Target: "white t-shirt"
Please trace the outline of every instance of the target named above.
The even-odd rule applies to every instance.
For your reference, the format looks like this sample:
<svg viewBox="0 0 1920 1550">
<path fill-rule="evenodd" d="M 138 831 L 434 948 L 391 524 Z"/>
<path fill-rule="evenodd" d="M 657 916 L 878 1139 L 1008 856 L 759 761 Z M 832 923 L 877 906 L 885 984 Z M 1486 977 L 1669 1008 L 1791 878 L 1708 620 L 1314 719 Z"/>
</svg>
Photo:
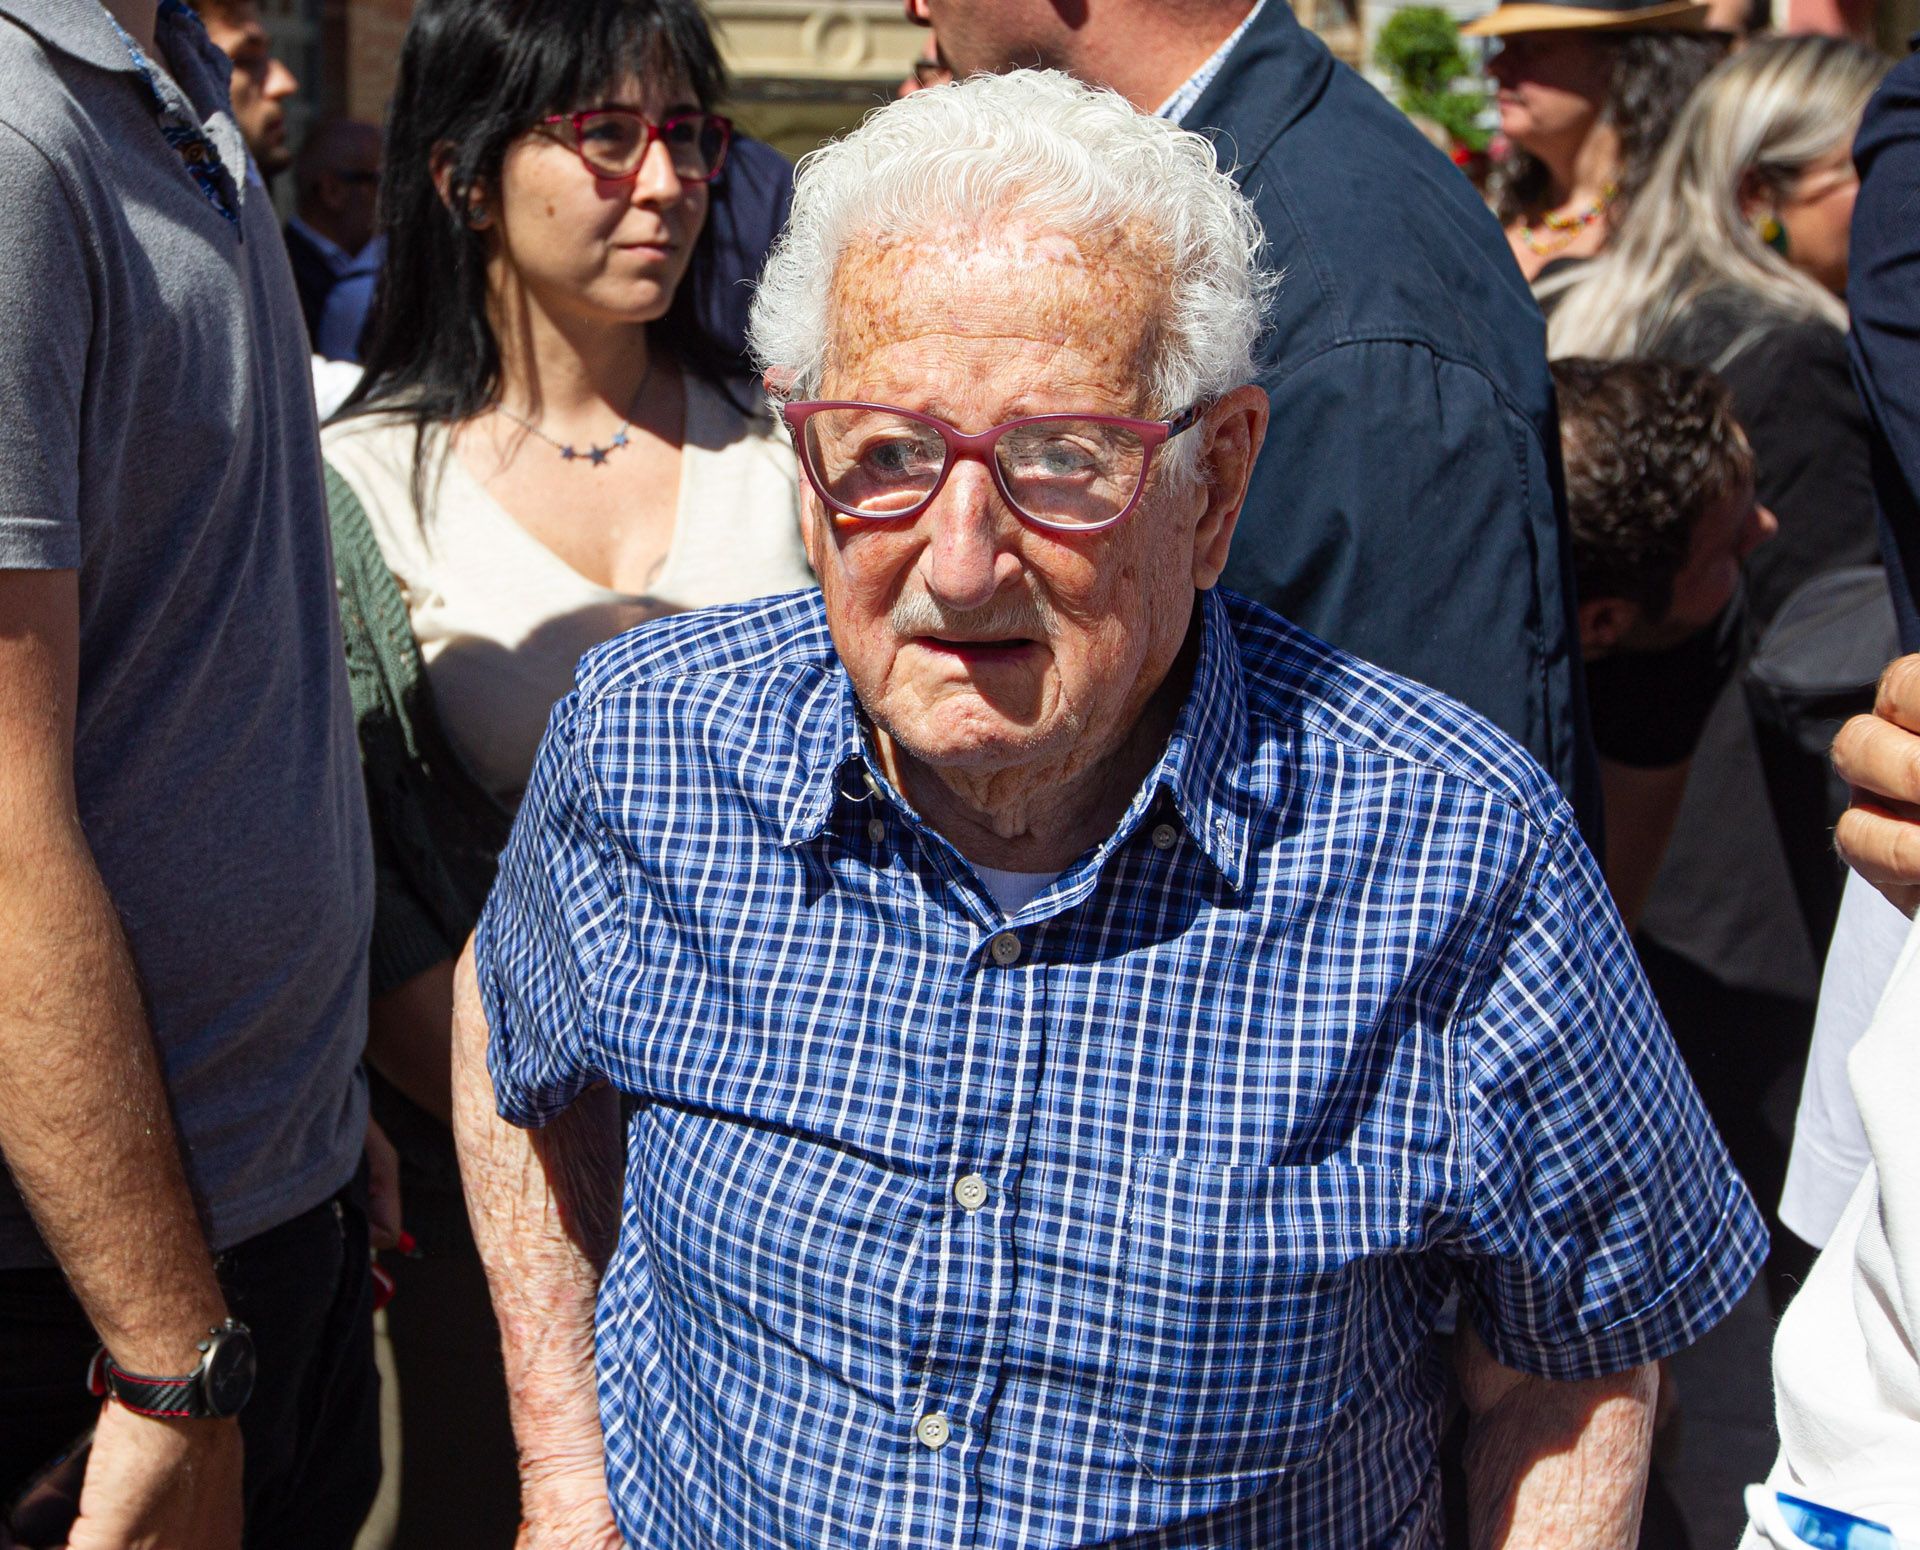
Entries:
<svg viewBox="0 0 1920 1550">
<path fill-rule="evenodd" d="M 412 497 L 414 430 L 409 422 L 383 417 L 356 418 L 328 428 L 322 438 L 324 456 L 357 495 L 406 604 L 444 730 L 476 779 L 505 804 L 518 803 L 553 704 L 572 689 L 577 661 L 585 651 L 628 628 L 668 613 L 792 590 L 814 584 L 801 543 L 796 465 L 790 448 L 766 416 L 750 421 L 714 389 L 688 373 L 679 500 L 670 546 L 655 582 L 644 596 L 617 592 L 586 579 L 516 521 L 445 448 L 445 432 L 430 433 L 426 445 L 430 510 L 423 524 Z"/>
<path fill-rule="evenodd" d="M 1053 883 L 1061 874 L 1057 871 L 1034 873 L 991 868 L 975 863 L 974 869 L 989 894 L 1005 915 L 1011 917 Z"/>
<path fill-rule="evenodd" d="M 1888 1525 L 1903 1543 L 1920 1544 L 1920 1285 L 1920 1026 L 1920 931 L 1911 930 L 1871 1024 L 1848 1058 L 1849 1077 L 1871 1152 L 1871 1163 L 1802 1289 L 1779 1323 L 1773 1360 L 1781 1451 L 1768 1484 Z M 1759 1550 L 1765 1541 L 1750 1530 L 1741 1550 Z"/>
</svg>

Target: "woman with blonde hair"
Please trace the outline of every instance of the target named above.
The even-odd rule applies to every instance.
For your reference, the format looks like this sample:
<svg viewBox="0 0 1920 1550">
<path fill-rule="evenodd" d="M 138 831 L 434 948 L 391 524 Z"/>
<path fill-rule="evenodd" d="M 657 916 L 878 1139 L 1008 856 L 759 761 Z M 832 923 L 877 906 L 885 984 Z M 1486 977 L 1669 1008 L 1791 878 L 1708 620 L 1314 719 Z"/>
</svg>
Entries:
<svg viewBox="0 0 1920 1550">
<path fill-rule="evenodd" d="M 1768 1277 L 1777 1302 L 1787 1289 L 1782 1273 L 1806 1258 L 1772 1216 L 1784 1175 L 1786 1149 L 1761 1112 L 1770 1092 L 1806 1053 L 1832 903 L 1818 865 L 1796 867 L 1796 859 L 1825 850 L 1833 817 L 1821 792 L 1769 784 L 1740 672 L 1757 638 L 1800 586 L 1826 571 L 1878 562 L 1866 420 L 1849 375 L 1844 300 L 1849 219 L 1858 185 L 1849 152 L 1864 109 L 1889 62 L 1849 40 L 1810 36 L 1759 40 L 1714 70 L 1690 101 L 1609 252 L 1575 274 L 1545 282 L 1552 356 L 1654 357 L 1715 370 L 1727 383 L 1754 452 L 1756 497 L 1778 520 L 1778 535 L 1742 561 L 1746 616 L 1724 619 L 1716 670 L 1726 678 L 1701 727 L 1670 844 L 1640 923 L 1641 958 L 1706 1100 L 1753 1192 L 1776 1224 Z M 1662 777 L 1602 746 L 1608 794 Z M 1597 724 L 1624 688 L 1602 672 L 1588 675 Z"/>
<path fill-rule="evenodd" d="M 1604 258 L 1542 288 L 1553 306 L 1548 346 L 1554 356 L 1618 357 L 1676 353 L 1673 346 L 1712 345 L 1720 357 L 1701 363 L 1721 371 L 1765 333 L 1784 324 L 1823 324 L 1844 332 L 1847 232 L 1858 181 L 1851 164 L 1851 143 L 1868 100 L 1889 64 L 1863 45 L 1822 35 L 1759 40 L 1712 72 L 1683 111 L 1635 207 Z"/>
</svg>

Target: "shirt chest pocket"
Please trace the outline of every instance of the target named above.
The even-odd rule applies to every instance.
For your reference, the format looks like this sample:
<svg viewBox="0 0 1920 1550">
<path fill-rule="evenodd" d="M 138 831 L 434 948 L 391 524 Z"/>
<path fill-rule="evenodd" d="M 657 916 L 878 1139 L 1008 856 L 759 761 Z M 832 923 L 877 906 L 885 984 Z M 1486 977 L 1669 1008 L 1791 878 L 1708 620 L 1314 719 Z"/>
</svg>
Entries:
<svg viewBox="0 0 1920 1550">
<path fill-rule="evenodd" d="M 1394 1176 L 1343 1164 L 1274 1168 L 1148 1157 L 1135 1160 L 1131 1176 L 1110 1413 L 1128 1449 L 1147 1473 L 1160 1480 L 1195 1481 L 1270 1474 L 1316 1459 L 1344 1420 L 1357 1383 L 1364 1259 L 1381 1218 L 1397 1215 Z"/>
</svg>

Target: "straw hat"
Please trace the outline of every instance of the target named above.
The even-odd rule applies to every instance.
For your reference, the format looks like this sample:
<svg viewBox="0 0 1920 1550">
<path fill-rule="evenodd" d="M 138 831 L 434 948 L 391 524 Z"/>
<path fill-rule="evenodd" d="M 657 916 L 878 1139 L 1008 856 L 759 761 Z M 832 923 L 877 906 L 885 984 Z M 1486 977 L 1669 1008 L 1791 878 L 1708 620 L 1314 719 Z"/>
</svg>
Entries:
<svg viewBox="0 0 1920 1550">
<path fill-rule="evenodd" d="M 1707 30 L 1708 4 L 1685 0 L 1656 0 L 1652 3 L 1640 3 L 1636 0 L 1505 0 L 1493 11 L 1461 27 L 1461 35 L 1483 37 L 1550 31 L 1672 31 L 1699 32 Z"/>
</svg>

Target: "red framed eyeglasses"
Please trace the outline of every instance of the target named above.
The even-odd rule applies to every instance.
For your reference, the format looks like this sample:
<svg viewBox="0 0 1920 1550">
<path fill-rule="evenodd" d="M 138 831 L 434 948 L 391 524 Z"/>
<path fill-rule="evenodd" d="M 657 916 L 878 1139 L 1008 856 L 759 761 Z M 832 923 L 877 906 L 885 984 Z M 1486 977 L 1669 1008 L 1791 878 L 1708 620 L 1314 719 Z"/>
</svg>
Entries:
<svg viewBox="0 0 1920 1550">
<path fill-rule="evenodd" d="M 654 141 L 665 144 L 676 177 L 683 182 L 712 183 L 721 173 L 734 129 L 728 117 L 708 112 L 674 113 L 656 124 L 634 109 L 603 107 L 547 116 L 542 125 L 567 125 L 570 145 L 590 172 L 600 178 L 616 181 L 636 178 Z"/>
<path fill-rule="evenodd" d="M 845 516 L 882 523 L 915 518 L 935 500 L 958 458 L 985 463 L 1002 498 L 1020 518 L 1038 527 L 1063 532 L 1091 532 L 1115 525 L 1132 511 L 1144 492 L 1154 453 L 1198 421 L 1202 405 L 1196 404 L 1169 420 L 1153 421 L 1111 415 L 1066 413 L 1024 417 L 970 435 L 933 416 L 891 406 L 853 401 L 808 401 L 787 404 L 781 409 L 809 483 L 828 508 Z"/>
</svg>

